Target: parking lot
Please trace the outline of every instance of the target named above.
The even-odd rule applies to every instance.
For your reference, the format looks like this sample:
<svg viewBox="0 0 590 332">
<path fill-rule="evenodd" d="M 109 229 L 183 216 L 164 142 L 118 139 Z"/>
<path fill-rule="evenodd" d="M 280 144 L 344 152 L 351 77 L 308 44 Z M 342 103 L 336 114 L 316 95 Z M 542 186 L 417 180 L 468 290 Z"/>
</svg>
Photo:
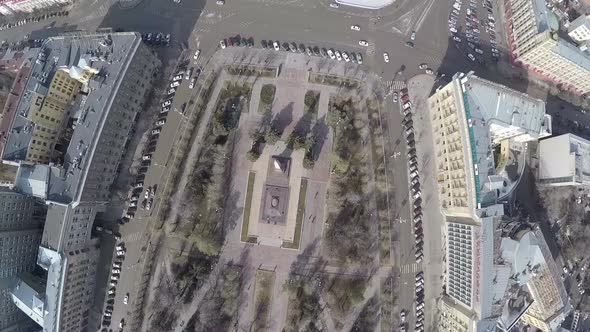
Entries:
<svg viewBox="0 0 590 332">
<path fill-rule="evenodd" d="M 449 32 L 454 41 L 456 47 L 472 61 L 483 65 L 488 61 L 498 62 L 500 56 L 499 43 L 500 33 L 495 32 L 499 29 L 499 21 L 496 20 L 497 6 L 493 4 L 491 0 L 460 0 L 456 0 L 450 7 L 449 22 Z"/>
</svg>

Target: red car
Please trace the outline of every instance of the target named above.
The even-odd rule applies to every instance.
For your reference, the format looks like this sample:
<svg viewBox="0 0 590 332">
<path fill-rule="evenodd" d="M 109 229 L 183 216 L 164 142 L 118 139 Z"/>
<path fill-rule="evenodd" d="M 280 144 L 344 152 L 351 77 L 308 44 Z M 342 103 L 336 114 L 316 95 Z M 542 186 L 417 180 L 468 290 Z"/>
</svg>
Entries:
<svg viewBox="0 0 590 332">
<path fill-rule="evenodd" d="M 228 38 L 226 42 L 226 43 L 228 46 L 229 47 L 233 46 L 233 43 L 232 38 Z"/>
</svg>

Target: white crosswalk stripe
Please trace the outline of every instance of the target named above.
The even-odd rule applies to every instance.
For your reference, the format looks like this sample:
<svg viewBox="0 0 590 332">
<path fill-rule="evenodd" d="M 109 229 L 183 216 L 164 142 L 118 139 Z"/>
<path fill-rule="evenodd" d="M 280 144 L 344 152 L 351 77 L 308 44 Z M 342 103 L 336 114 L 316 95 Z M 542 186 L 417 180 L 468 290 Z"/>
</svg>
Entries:
<svg viewBox="0 0 590 332">
<path fill-rule="evenodd" d="M 123 239 L 125 242 L 135 242 L 140 240 L 142 236 L 142 233 L 140 232 L 135 232 L 137 233 L 134 233 L 124 236 Z"/>
<path fill-rule="evenodd" d="M 401 272 L 402 274 L 415 273 L 422 270 L 422 264 L 420 263 L 414 263 L 412 264 L 408 264 L 401 266 Z"/>
<path fill-rule="evenodd" d="M 386 92 L 388 90 L 399 90 L 405 87 L 406 87 L 406 83 L 403 81 L 397 81 L 387 80 L 389 81 L 385 81 Z"/>
<path fill-rule="evenodd" d="M 371 40 L 368 41 L 369 45 L 367 47 L 367 55 L 374 55 L 375 53 L 375 42 Z"/>
</svg>

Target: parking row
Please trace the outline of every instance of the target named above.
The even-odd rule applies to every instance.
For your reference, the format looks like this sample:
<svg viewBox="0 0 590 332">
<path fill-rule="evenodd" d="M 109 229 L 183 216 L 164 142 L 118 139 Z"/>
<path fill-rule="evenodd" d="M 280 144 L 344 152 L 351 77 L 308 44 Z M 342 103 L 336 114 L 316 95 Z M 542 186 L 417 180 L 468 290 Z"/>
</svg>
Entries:
<svg viewBox="0 0 590 332">
<path fill-rule="evenodd" d="M 149 187 L 144 190 L 144 182 L 145 176 L 151 164 L 152 160 L 162 128 L 165 124 L 170 111 L 175 111 L 183 115 L 186 111 L 187 103 L 182 103 L 179 107 L 172 108 L 172 103 L 177 91 L 182 84 L 188 84 L 188 89 L 193 89 L 201 73 L 201 69 L 198 66 L 178 70 L 169 83 L 166 91 L 161 101 L 160 108 L 158 116 L 149 132 L 148 140 L 142 153 L 140 164 L 134 181 L 128 197 L 127 208 L 123 216 L 119 221 L 120 225 L 126 223 L 133 219 L 138 209 L 151 211 L 157 190 L 157 185 Z M 198 49 L 193 58 L 196 62 L 199 56 L 200 52 Z"/>
<path fill-rule="evenodd" d="M 360 53 L 350 52 L 318 47 L 320 46 L 307 46 L 302 43 L 297 44 L 296 42 L 281 42 L 277 40 L 261 40 L 260 43 L 261 48 L 278 51 L 285 51 L 295 53 L 301 53 L 306 54 L 309 56 L 315 56 L 329 58 L 333 60 L 363 64 L 363 57 Z M 236 36 L 220 40 L 220 47 L 223 49 L 227 47 L 245 47 L 254 47 L 254 40 L 252 37 L 246 38 L 238 35 Z M 364 46 L 368 46 L 367 41 L 359 41 L 359 45 Z"/>
<path fill-rule="evenodd" d="M 0 25 L 0 31 L 11 29 L 15 27 L 21 26 L 28 23 L 35 22 L 39 22 L 45 20 L 49 18 L 65 16 L 69 16 L 69 11 L 65 10 L 63 11 L 57 11 L 45 14 L 30 17 L 17 20 L 17 21 Z"/>
<path fill-rule="evenodd" d="M 121 275 L 122 264 L 125 257 L 126 249 L 124 243 L 118 243 L 115 248 L 115 253 L 110 274 L 109 288 L 107 295 L 106 305 L 104 309 L 102 321 L 102 332 L 106 332 L 108 327 L 111 326 L 111 320 L 114 308 L 114 304 L 116 296 L 116 288 Z M 129 299 L 129 293 L 126 293 L 123 299 L 123 303 L 127 306 Z M 123 317 L 119 323 L 119 328 L 123 328 L 125 325 L 125 321 Z"/>
<path fill-rule="evenodd" d="M 415 246 L 415 257 L 416 263 L 421 263 L 424 257 L 423 249 L 424 245 L 424 237 L 422 225 L 422 196 L 420 188 L 420 177 L 418 169 L 418 163 L 416 151 L 415 138 L 412 116 L 412 104 L 409 98 L 407 89 L 405 88 L 400 91 L 399 101 L 402 107 L 403 117 L 402 123 L 405 133 L 407 149 L 409 180 L 409 193 L 412 203 L 412 212 L 411 214 L 414 226 Z M 421 271 L 415 275 L 415 305 L 416 316 L 415 332 L 424 332 L 424 273 Z M 405 319 L 401 319 L 402 323 L 400 330 L 405 331 Z M 428 69 L 425 65 L 422 69 Z M 394 95 L 394 101 L 398 97 Z"/>
</svg>

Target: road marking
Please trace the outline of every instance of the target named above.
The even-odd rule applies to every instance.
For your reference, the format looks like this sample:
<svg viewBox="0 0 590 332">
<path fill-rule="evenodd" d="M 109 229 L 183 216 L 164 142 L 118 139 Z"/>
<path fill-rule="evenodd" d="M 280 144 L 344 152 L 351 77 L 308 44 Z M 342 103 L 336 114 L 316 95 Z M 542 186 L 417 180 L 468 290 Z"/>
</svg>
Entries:
<svg viewBox="0 0 590 332">
<path fill-rule="evenodd" d="M 137 232 L 125 236 L 122 238 L 126 241 L 124 242 L 135 242 L 139 240 L 140 240 L 143 234 L 141 232 Z"/>
<path fill-rule="evenodd" d="M 415 273 L 422 270 L 422 264 L 420 263 L 412 263 L 414 264 L 410 264 L 402 265 L 400 270 L 402 274 Z"/>
<path fill-rule="evenodd" d="M 384 90 L 399 90 L 405 87 L 406 87 L 406 85 L 404 81 L 395 81 L 389 80 L 384 82 L 386 89 Z"/>
<path fill-rule="evenodd" d="M 368 41 L 369 45 L 368 44 L 367 49 L 366 54 L 369 55 L 374 55 L 375 53 L 375 42 L 372 40 L 370 40 Z"/>
</svg>

